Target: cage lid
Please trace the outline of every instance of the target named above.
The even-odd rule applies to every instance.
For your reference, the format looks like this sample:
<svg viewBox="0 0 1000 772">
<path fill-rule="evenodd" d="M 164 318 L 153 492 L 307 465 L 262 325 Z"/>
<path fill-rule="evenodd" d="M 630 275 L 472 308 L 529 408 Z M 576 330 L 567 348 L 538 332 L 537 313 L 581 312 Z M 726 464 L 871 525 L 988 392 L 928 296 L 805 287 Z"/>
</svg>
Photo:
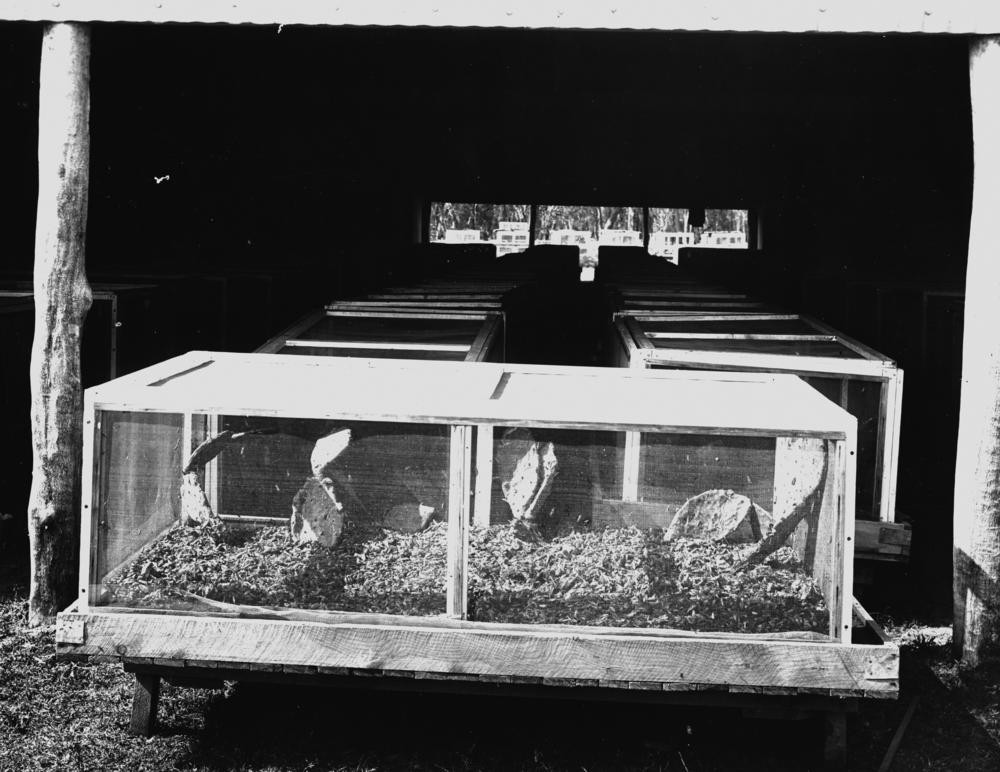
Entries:
<svg viewBox="0 0 1000 772">
<path fill-rule="evenodd" d="M 778 374 L 705 372 L 353 358 L 193 352 L 87 390 L 87 397 L 98 409 L 185 412 L 423 423 L 524 425 L 588 429 L 624 429 L 776 436 L 817 436 L 840 439 L 855 431 L 856 419 L 795 376 Z"/>
</svg>

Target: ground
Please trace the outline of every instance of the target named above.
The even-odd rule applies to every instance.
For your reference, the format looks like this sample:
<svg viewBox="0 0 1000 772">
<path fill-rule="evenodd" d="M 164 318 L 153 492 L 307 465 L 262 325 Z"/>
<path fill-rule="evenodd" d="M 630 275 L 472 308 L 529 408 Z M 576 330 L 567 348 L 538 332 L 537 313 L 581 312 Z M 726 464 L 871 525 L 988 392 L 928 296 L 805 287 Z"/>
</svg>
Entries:
<svg viewBox="0 0 1000 772">
<path fill-rule="evenodd" d="M 813 723 L 748 718 L 732 711 L 514 698 L 400 694 L 386 692 L 236 685 L 213 691 L 163 686 L 158 733 L 146 740 L 127 734 L 133 680 L 117 665 L 80 665 L 55 658 L 53 629 L 31 631 L 24 626 L 26 606 L 23 586 L 0 590 L 0 772 L 8 770 L 274 770 L 636 770 L 692 772 L 715 770 L 805 770 L 816 767 L 821 735 Z M 850 770 L 877 770 L 909 705 L 918 702 L 893 764 L 894 770 L 1000 770 L 1000 663 L 973 673 L 960 668 L 949 656 L 949 629 L 888 623 L 888 630 L 904 647 L 900 701 L 868 701 L 848 722 Z"/>
</svg>

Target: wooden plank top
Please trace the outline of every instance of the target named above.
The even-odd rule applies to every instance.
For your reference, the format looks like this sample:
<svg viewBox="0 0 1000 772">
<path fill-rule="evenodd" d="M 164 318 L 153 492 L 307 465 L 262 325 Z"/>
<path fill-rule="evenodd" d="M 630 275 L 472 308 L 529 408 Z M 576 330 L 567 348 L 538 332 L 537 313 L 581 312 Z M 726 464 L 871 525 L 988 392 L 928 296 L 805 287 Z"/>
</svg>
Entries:
<svg viewBox="0 0 1000 772">
<path fill-rule="evenodd" d="M 785 0 L 677 0 L 667 3 L 651 3 L 646 0 L 616 0 L 612 3 L 570 3 L 554 0 L 508 0 L 499 3 L 480 0 L 343 0 L 328 2 L 313 0 L 117 0 L 67 0 L 45 3 L 34 0 L 0 0 L 0 19 L 16 21 L 74 21 L 184 23 L 339 25 L 586 29 L 630 29 L 757 32 L 841 32 L 991 34 L 1000 31 L 1000 5 L 969 0 L 925 0 L 919 4 L 904 0 L 883 0 L 877 4 L 858 0 L 828 0 L 823 3 L 790 3 Z"/>
<path fill-rule="evenodd" d="M 193 352 L 88 390 L 86 397 L 99 409 L 213 413 L 449 424 L 468 423 L 718 434 L 746 434 L 758 436 L 817 436 L 842 440 L 855 430 L 855 419 L 795 377 L 780 374 L 680 372 L 613 368 L 563 367 L 354 358 Z"/>
</svg>

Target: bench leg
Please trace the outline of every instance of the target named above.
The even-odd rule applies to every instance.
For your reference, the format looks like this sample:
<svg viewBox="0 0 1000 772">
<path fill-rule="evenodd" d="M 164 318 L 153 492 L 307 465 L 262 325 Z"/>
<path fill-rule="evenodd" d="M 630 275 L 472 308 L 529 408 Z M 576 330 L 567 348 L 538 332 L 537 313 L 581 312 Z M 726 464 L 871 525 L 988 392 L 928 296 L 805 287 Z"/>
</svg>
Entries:
<svg viewBox="0 0 1000 772">
<path fill-rule="evenodd" d="M 823 767 L 827 772 L 842 772 L 847 769 L 847 735 L 846 731 L 847 715 L 845 711 L 835 710 L 824 713 L 824 732 Z"/>
<path fill-rule="evenodd" d="M 142 673 L 136 673 L 134 693 L 130 725 L 129 730 L 131 734 L 147 737 L 153 733 L 155 728 L 160 686 L 160 676 Z"/>
</svg>

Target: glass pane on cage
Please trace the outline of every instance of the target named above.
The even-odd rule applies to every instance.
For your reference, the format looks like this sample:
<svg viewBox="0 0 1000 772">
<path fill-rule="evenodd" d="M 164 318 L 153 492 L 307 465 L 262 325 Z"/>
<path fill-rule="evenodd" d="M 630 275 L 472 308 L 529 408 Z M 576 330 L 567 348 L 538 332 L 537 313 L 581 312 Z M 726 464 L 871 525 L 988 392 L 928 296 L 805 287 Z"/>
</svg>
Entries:
<svg viewBox="0 0 1000 772">
<path fill-rule="evenodd" d="M 241 605 L 423 616 L 444 613 L 450 456 L 448 426 L 200 414 L 191 417 L 190 448 L 181 453 L 178 427 L 171 455 L 161 451 L 148 462 L 162 490 L 168 491 L 175 506 L 164 514 L 164 529 L 134 539 L 133 555 L 104 579 L 106 604 L 185 610 L 236 611 Z"/>
</svg>

